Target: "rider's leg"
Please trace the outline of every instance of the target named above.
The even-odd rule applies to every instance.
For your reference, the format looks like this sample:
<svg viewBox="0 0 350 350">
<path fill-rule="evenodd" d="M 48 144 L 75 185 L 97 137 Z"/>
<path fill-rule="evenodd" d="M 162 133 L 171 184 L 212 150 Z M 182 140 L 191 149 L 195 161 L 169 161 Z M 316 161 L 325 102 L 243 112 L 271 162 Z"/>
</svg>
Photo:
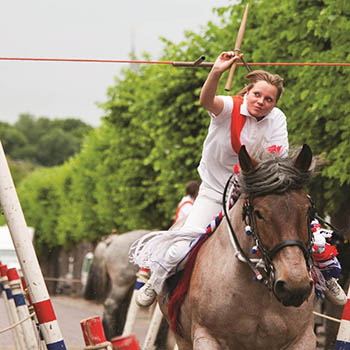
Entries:
<svg viewBox="0 0 350 350">
<path fill-rule="evenodd" d="M 175 242 L 164 254 L 163 265 L 172 266 L 172 270 L 167 274 L 166 278 L 171 276 L 175 271 L 179 262 L 185 258 L 191 246 L 201 234 L 205 232 L 205 228 L 213 217 L 218 214 L 222 207 L 221 200 L 222 195 L 201 185 L 199 192 L 192 209 L 181 230 L 194 232 L 198 232 L 197 237 L 193 237 L 193 240 L 183 240 Z M 151 270 L 151 277 L 147 283 L 139 290 L 136 300 L 140 306 L 148 306 L 152 304 L 156 297 L 156 293 L 154 290 L 154 286 L 158 279 L 160 273 L 164 274 L 164 270 L 160 264 Z M 176 231 L 174 231 L 174 238 L 176 235 Z M 182 268 L 183 263 L 178 267 Z"/>
</svg>

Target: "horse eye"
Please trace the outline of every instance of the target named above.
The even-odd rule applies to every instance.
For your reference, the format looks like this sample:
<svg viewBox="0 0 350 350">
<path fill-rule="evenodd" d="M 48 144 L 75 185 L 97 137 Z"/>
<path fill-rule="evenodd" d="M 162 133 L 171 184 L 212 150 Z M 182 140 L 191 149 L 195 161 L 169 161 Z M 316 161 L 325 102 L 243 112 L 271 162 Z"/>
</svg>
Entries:
<svg viewBox="0 0 350 350">
<path fill-rule="evenodd" d="M 259 210 L 255 210 L 255 214 L 258 219 L 263 220 L 264 219 L 260 211 Z"/>
</svg>

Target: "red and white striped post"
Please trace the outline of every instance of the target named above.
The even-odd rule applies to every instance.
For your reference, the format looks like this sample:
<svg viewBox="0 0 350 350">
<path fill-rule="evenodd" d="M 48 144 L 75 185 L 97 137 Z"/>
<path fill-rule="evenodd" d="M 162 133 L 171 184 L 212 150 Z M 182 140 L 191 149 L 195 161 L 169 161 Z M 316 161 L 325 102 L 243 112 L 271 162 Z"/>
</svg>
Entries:
<svg viewBox="0 0 350 350">
<path fill-rule="evenodd" d="M 23 276 L 21 278 L 22 287 L 24 294 L 25 298 L 27 301 L 28 308 L 30 314 L 34 313 L 32 320 L 34 328 L 35 329 L 37 330 L 38 340 L 40 345 L 40 349 L 42 350 L 46 350 L 47 348 L 42 334 L 38 320 L 36 315 L 34 311 L 34 307 L 29 294 L 27 284 Z"/>
<path fill-rule="evenodd" d="M 140 268 L 136 275 L 136 281 L 132 297 L 129 306 L 125 323 L 122 335 L 114 337 L 111 341 L 113 346 L 113 350 L 122 349 L 135 350 L 139 350 L 140 348 L 138 341 L 136 337 L 132 332 L 135 324 L 137 315 L 140 309 L 136 302 L 136 296 L 139 289 L 146 283 L 149 278 L 149 269 L 144 268 Z"/>
<path fill-rule="evenodd" d="M 33 304 L 43 335 L 48 350 L 67 350 L 63 339 L 61 333 L 47 289 L 31 239 L 29 232 L 15 188 L 1 142 L 0 143 L 0 200 L 6 220 L 14 245 L 18 259 L 22 269 L 22 272 L 28 284 L 29 291 Z"/>
<path fill-rule="evenodd" d="M 335 348 L 335 350 L 350 350 L 350 285 L 349 287 L 347 297 L 348 299 L 346 304 L 344 307 L 341 321 L 337 336 Z"/>
<path fill-rule="evenodd" d="M 150 350 L 154 349 L 154 344 L 161 324 L 163 317 L 163 315 L 160 309 L 158 302 L 157 302 L 147 331 L 144 342 L 142 350 Z"/>
<path fill-rule="evenodd" d="M 19 320 L 12 292 L 9 286 L 7 274 L 7 265 L 1 265 L 0 268 L 1 279 L 0 279 L 3 291 L 3 299 L 5 300 L 6 308 L 8 313 L 8 317 L 11 324 L 12 325 L 18 322 Z M 13 336 L 16 348 L 18 350 L 27 349 L 25 344 L 23 331 L 20 324 L 13 328 Z"/>
<path fill-rule="evenodd" d="M 27 319 L 21 323 L 21 328 L 22 326 L 24 336 L 24 340 L 28 350 L 37 350 L 38 346 L 39 340 L 36 330 L 33 328 L 33 324 L 29 312 L 22 289 L 20 279 L 16 268 L 11 268 L 7 270 L 7 274 L 10 288 L 12 292 L 13 297 L 16 307 L 19 320 Z"/>
<path fill-rule="evenodd" d="M 129 306 L 125 323 L 123 331 L 122 336 L 126 336 L 131 334 L 136 320 L 137 315 L 141 307 L 137 305 L 136 300 L 136 296 L 139 289 L 146 283 L 149 278 L 149 269 L 144 268 L 140 268 L 138 272 L 136 274 L 136 281 L 135 286 L 131 300 Z"/>
</svg>

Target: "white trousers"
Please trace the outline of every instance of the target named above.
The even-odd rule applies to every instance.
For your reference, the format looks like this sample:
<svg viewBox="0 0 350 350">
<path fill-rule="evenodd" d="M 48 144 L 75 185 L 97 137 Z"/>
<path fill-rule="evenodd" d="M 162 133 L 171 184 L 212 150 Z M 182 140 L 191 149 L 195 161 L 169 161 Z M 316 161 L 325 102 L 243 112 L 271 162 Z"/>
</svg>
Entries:
<svg viewBox="0 0 350 350">
<path fill-rule="evenodd" d="M 213 218 L 219 213 L 222 208 L 222 195 L 206 187 L 202 184 L 200 187 L 199 193 L 193 205 L 192 209 L 181 230 L 188 231 L 199 232 L 197 238 L 201 235 Z M 179 241 L 170 246 L 165 255 L 165 259 L 170 263 L 177 263 L 184 257 L 196 239 L 190 242 L 186 240 L 184 241 Z"/>
<path fill-rule="evenodd" d="M 200 236 L 206 232 L 207 225 L 218 215 L 222 208 L 222 194 L 219 193 L 201 184 L 199 192 L 189 215 L 185 221 L 183 226 L 173 230 L 151 232 L 133 243 L 130 249 L 130 260 L 141 267 L 149 268 L 151 272 L 151 276 L 149 281 L 159 295 L 164 289 L 164 283 L 166 279 L 181 269 L 192 245 L 198 240 Z"/>
</svg>

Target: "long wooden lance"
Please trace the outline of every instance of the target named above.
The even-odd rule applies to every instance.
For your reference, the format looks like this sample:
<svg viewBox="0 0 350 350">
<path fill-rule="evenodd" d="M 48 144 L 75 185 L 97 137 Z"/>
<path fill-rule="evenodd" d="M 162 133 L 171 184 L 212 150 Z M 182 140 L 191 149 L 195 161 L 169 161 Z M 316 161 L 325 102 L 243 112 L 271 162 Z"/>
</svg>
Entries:
<svg viewBox="0 0 350 350">
<path fill-rule="evenodd" d="M 241 54 L 240 53 L 240 49 L 243 39 L 246 25 L 249 8 L 249 2 L 246 6 L 240 26 L 237 37 L 234 49 L 234 53 L 237 55 Z M 231 67 L 229 73 L 225 88 L 226 91 L 230 91 L 231 89 L 232 82 L 234 73 L 237 65 L 236 61 Z"/>
<path fill-rule="evenodd" d="M 214 62 L 204 62 L 206 56 L 200 56 L 196 61 L 161 61 L 139 60 L 110 59 L 97 59 L 75 58 L 51 58 L 29 57 L 0 57 L 0 61 L 19 61 L 62 62 L 85 63 L 121 63 L 146 64 L 169 65 L 173 65 L 174 67 L 205 68 L 214 66 Z M 247 70 L 251 71 L 250 66 L 330 66 L 350 66 L 350 62 L 251 62 L 247 63 L 242 56 L 241 62 L 237 62 L 237 65 L 246 66 Z"/>
</svg>

